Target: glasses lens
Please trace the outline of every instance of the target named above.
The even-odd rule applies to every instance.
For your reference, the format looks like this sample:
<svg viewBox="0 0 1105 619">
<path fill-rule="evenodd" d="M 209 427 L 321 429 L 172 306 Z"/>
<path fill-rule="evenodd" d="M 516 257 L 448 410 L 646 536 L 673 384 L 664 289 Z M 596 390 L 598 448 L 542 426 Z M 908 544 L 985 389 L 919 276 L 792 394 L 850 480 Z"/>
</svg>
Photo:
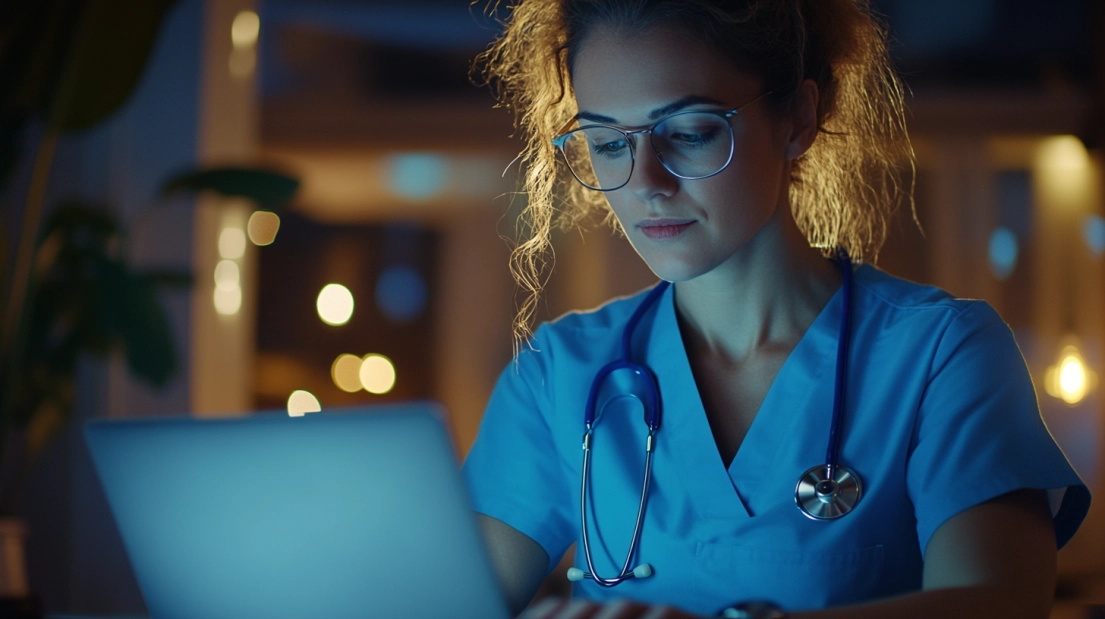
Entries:
<svg viewBox="0 0 1105 619">
<path fill-rule="evenodd" d="M 733 134 L 728 120 L 716 114 L 691 112 L 672 116 L 656 126 L 652 133 L 652 144 L 668 169 L 679 176 L 687 178 L 700 178 L 712 175 L 723 169 L 731 158 L 733 147 Z"/>
<path fill-rule="evenodd" d="M 627 182 L 632 171 L 633 161 L 632 147 L 625 134 L 612 128 L 599 126 L 593 126 L 573 130 L 564 136 L 562 149 L 568 164 L 576 178 L 585 185 L 593 189 L 604 190 L 614 189 L 623 185 Z"/>
</svg>

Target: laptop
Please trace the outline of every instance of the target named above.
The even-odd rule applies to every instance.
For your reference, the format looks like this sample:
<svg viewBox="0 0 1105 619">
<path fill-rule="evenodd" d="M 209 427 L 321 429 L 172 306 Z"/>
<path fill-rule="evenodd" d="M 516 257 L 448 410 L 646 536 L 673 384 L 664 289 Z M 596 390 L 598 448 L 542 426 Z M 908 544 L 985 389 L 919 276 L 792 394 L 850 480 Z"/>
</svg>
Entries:
<svg viewBox="0 0 1105 619">
<path fill-rule="evenodd" d="M 293 418 L 282 412 L 208 421 L 193 418 L 93 421 L 85 427 L 85 437 L 152 619 L 346 618 L 415 619 L 466 618 L 505 619 L 508 615 L 459 474 L 456 457 L 437 404 L 410 403 L 308 414 Z"/>
</svg>

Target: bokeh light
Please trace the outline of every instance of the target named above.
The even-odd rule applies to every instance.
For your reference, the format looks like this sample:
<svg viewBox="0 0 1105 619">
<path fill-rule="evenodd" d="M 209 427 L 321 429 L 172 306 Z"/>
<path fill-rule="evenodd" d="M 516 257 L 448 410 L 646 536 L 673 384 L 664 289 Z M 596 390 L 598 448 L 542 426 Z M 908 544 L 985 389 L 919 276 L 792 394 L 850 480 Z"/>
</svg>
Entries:
<svg viewBox="0 0 1105 619">
<path fill-rule="evenodd" d="M 360 377 L 360 372 L 362 365 L 362 359 L 358 356 L 350 354 L 342 354 L 336 358 L 332 365 L 331 372 L 332 378 L 336 386 L 342 390 L 349 393 L 354 393 L 359 391 L 363 388 Z"/>
<path fill-rule="evenodd" d="M 445 158 L 439 155 L 428 153 L 405 153 L 391 156 L 389 160 L 389 174 L 391 189 L 398 196 L 414 201 L 423 201 L 435 197 L 444 189 L 448 173 L 448 164 Z"/>
<path fill-rule="evenodd" d="M 1019 249 L 1016 235 L 1006 227 L 998 227 L 993 231 L 989 243 L 989 258 L 991 270 L 995 277 L 1001 280 L 1008 278 L 1016 265 Z"/>
<path fill-rule="evenodd" d="M 1089 370 L 1085 363 L 1078 347 L 1074 345 L 1067 345 L 1061 351 L 1058 362 L 1047 370 L 1045 378 L 1045 388 L 1049 395 L 1062 400 L 1070 405 L 1075 405 L 1082 401 L 1096 382 L 1096 374 Z"/>
<path fill-rule="evenodd" d="M 354 308 L 354 299 L 351 292 L 341 284 L 332 283 L 324 286 L 318 295 L 316 305 L 319 316 L 326 324 L 337 326 L 346 324 L 351 318 Z"/>
<path fill-rule="evenodd" d="M 424 279 L 414 266 L 393 266 L 383 271 L 378 279 L 375 292 L 377 304 L 383 314 L 393 321 L 400 323 L 410 322 L 420 316 L 425 309 L 427 298 L 427 287 Z"/>
<path fill-rule="evenodd" d="M 1068 397 L 1065 398 L 1068 402 L 1081 400 L 1085 392 L 1086 384 L 1086 375 L 1085 368 L 1080 359 L 1073 357 L 1069 357 L 1064 359 L 1059 369 L 1059 386 L 1062 393 Z"/>
<path fill-rule="evenodd" d="M 1105 218 L 1095 214 L 1085 216 L 1083 223 L 1083 238 L 1089 250 L 1097 257 L 1101 257 L 1105 252 Z"/>
<path fill-rule="evenodd" d="M 314 395 L 307 391 L 303 390 L 294 390 L 288 398 L 287 405 L 288 415 L 295 417 L 302 416 L 307 413 L 320 412 L 321 408 L 319 401 Z"/>
<path fill-rule="evenodd" d="M 364 390 L 374 394 L 385 394 L 394 387 L 396 380 L 395 368 L 390 359 L 380 354 L 368 354 L 363 359 L 359 371 L 359 378 Z"/>
<path fill-rule="evenodd" d="M 261 246 L 267 246 L 274 242 L 280 226 L 280 219 L 278 215 L 269 211 L 255 211 L 250 217 L 248 221 L 247 227 L 249 239 L 256 245 Z"/>
<path fill-rule="evenodd" d="M 216 310 L 219 314 L 228 316 L 236 314 L 240 309 L 242 301 L 242 293 L 240 287 L 224 288 L 216 286 L 213 296 L 213 302 Z"/>
<path fill-rule="evenodd" d="M 1048 203 L 1060 208 L 1078 208 L 1089 199 L 1092 180 L 1092 172 L 1088 152 L 1080 139 L 1071 135 L 1051 136 L 1041 141 L 1037 153 L 1035 169 L 1037 181 L 1042 195 Z"/>
<path fill-rule="evenodd" d="M 227 227 L 222 230 L 219 236 L 218 243 L 219 254 L 221 258 L 235 260 L 243 257 L 246 247 L 246 239 L 245 234 L 242 229 L 235 227 Z"/>
<path fill-rule="evenodd" d="M 249 10 L 243 10 L 236 15 L 232 23 L 231 32 L 231 36 L 234 47 L 239 49 L 252 47 L 256 45 L 259 36 L 260 26 L 260 19 L 256 12 Z"/>
<path fill-rule="evenodd" d="M 240 287 L 240 271 L 236 262 L 224 259 L 217 264 L 214 273 L 214 277 L 217 288 L 228 290 Z"/>
</svg>

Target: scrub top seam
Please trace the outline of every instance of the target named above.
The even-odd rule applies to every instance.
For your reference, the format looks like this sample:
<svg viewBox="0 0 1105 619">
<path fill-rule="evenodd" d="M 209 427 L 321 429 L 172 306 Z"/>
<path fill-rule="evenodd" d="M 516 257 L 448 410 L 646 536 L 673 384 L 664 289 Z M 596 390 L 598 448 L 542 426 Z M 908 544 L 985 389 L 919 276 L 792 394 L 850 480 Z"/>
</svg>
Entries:
<svg viewBox="0 0 1105 619">
<path fill-rule="evenodd" d="M 919 311 L 940 310 L 952 312 L 957 317 L 975 304 L 986 301 L 975 299 L 965 299 L 949 296 L 932 302 L 907 305 L 895 302 L 889 299 L 869 283 L 856 278 L 853 283 L 859 286 L 885 304 L 895 309 L 902 310 Z"/>
</svg>

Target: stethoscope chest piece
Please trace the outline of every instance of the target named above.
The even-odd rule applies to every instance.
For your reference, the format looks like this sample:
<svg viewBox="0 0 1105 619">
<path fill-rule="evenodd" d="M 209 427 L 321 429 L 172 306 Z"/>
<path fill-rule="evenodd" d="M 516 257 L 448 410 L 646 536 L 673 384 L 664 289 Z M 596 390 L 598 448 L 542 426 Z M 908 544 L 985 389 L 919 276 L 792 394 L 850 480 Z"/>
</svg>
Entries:
<svg viewBox="0 0 1105 619">
<path fill-rule="evenodd" d="M 850 512 L 858 502 L 862 494 L 861 479 L 851 470 L 838 464 L 831 468 L 825 463 L 809 469 L 801 476 L 795 490 L 795 500 L 802 513 L 811 519 L 820 520 L 830 520 L 838 518 Z"/>
</svg>

